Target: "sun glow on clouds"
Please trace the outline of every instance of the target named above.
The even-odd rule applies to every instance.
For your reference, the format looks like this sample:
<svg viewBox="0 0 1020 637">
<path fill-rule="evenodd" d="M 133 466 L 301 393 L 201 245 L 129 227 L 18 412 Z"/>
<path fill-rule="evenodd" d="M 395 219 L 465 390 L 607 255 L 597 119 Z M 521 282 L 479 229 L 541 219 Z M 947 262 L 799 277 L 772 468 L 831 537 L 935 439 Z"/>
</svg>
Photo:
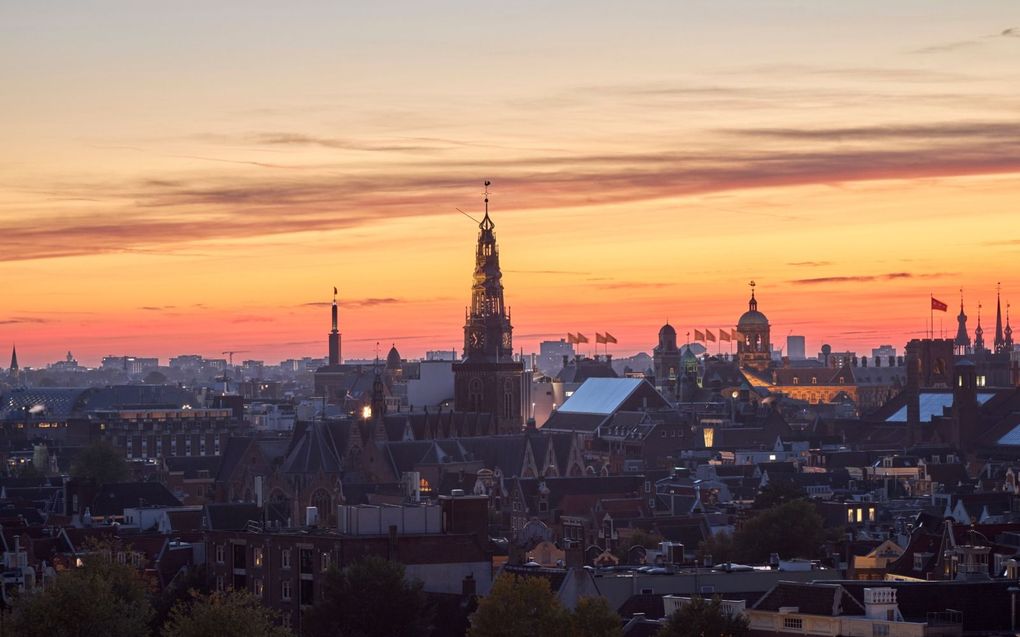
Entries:
<svg viewBox="0 0 1020 637">
<path fill-rule="evenodd" d="M 576 8 L 503 8 L 478 23 L 456 11 L 426 15 L 413 8 L 396 24 L 370 8 L 344 13 L 325 4 L 300 17 L 265 7 L 244 14 L 219 50 L 212 25 L 243 12 L 219 7 L 196 21 L 174 12 L 149 17 L 129 8 L 104 25 L 70 5 L 58 18 L 35 15 L 31 6 L 6 10 L 24 32 L 0 41 L 0 57 L 24 60 L 34 30 L 69 43 L 40 50 L 33 71 L 13 72 L 0 113 L 5 148 L 0 158 L 0 270 L 6 294 L 0 313 L 0 344 L 16 340 L 27 364 L 41 364 L 71 349 L 86 363 L 110 353 L 157 354 L 245 349 L 267 359 L 324 353 L 331 287 L 340 286 L 345 356 L 370 356 L 377 340 L 396 342 L 405 355 L 458 347 L 477 231 L 455 208 L 478 212 L 482 178 L 494 179 L 493 208 L 517 346 L 531 351 L 545 335 L 610 330 L 625 352 L 647 350 L 666 317 L 680 330 L 731 326 L 746 306 L 746 281 L 754 277 L 778 344 L 789 331 L 808 335 L 810 349 L 824 342 L 863 351 L 881 341 L 898 345 L 923 329 L 929 292 L 951 299 L 964 287 L 972 320 L 979 300 L 988 306 L 1018 249 L 1015 217 L 1020 189 L 1020 79 L 1012 67 L 1020 42 L 987 27 L 1007 13 L 995 2 L 961 14 L 949 5 L 933 10 L 911 41 L 890 27 L 883 8 L 800 7 L 783 25 L 756 3 L 736 3 L 759 30 L 731 21 L 731 11 L 649 4 L 647 13 L 595 16 Z M 304 34 L 303 43 L 280 37 L 279 25 Z M 660 22 L 681 25 L 685 39 L 663 29 Z M 831 39 L 836 28 L 868 38 Z M 1017 282 L 1003 280 L 1004 295 L 1020 291 Z"/>
</svg>

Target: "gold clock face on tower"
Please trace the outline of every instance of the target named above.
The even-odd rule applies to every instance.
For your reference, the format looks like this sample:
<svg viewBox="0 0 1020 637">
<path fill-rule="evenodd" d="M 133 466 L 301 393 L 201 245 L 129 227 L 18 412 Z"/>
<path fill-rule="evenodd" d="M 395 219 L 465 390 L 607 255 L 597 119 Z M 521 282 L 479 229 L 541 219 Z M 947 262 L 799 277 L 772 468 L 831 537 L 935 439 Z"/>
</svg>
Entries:
<svg viewBox="0 0 1020 637">
<path fill-rule="evenodd" d="M 472 331 L 469 336 L 469 340 L 471 347 L 476 348 L 480 348 L 484 343 L 484 334 L 479 331 Z"/>
</svg>

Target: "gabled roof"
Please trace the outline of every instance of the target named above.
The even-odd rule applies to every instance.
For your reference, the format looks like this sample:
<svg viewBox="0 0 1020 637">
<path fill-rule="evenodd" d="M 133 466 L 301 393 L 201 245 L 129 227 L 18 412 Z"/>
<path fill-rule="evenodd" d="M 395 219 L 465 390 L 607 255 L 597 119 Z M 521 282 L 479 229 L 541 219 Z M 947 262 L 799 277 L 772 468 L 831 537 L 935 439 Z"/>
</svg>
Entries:
<svg viewBox="0 0 1020 637">
<path fill-rule="evenodd" d="M 933 416 L 942 416 L 945 410 L 953 406 L 953 395 L 951 391 L 938 392 L 922 391 L 919 396 L 920 412 L 920 422 L 931 422 Z M 907 405 L 905 404 L 886 418 L 886 422 L 907 422 Z M 978 392 L 977 397 L 978 404 L 983 405 L 996 394 L 989 392 Z"/>
<path fill-rule="evenodd" d="M 162 483 L 154 482 L 125 482 L 104 484 L 97 493 L 91 505 L 91 512 L 93 516 L 117 516 L 122 515 L 125 508 L 144 506 L 181 506 L 181 501 L 172 494 Z"/>
<path fill-rule="evenodd" d="M 608 415 L 620 409 L 624 402 L 634 394 L 643 384 L 652 387 L 645 380 L 632 378 L 588 378 L 558 410 L 564 413 L 575 413 Z"/>
<path fill-rule="evenodd" d="M 324 423 L 316 421 L 309 424 L 304 430 L 287 455 L 281 467 L 282 473 L 295 474 L 315 474 L 321 472 L 325 473 L 338 474 L 342 471 L 341 455 L 343 450 L 337 451 L 329 431 Z"/>
<path fill-rule="evenodd" d="M 780 581 L 753 606 L 754 610 L 778 612 L 780 608 L 789 607 L 798 608 L 798 613 L 803 614 L 827 616 L 864 615 L 866 609 L 848 591 L 838 584 L 805 583 Z"/>
</svg>

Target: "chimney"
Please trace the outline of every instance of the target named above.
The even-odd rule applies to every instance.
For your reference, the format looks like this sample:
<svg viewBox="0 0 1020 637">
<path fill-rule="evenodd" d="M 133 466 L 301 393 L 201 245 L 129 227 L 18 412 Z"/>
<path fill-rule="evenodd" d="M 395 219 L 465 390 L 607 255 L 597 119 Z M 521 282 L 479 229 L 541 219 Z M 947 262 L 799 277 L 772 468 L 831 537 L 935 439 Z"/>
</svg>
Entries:
<svg viewBox="0 0 1020 637">
<path fill-rule="evenodd" d="M 476 582 L 472 574 L 469 574 L 462 579 L 462 596 L 466 597 L 475 596 L 476 594 Z"/>
<path fill-rule="evenodd" d="M 868 364 L 868 360 L 866 356 L 862 356 L 861 359 L 861 367 L 863 368 L 867 368 Z"/>
</svg>

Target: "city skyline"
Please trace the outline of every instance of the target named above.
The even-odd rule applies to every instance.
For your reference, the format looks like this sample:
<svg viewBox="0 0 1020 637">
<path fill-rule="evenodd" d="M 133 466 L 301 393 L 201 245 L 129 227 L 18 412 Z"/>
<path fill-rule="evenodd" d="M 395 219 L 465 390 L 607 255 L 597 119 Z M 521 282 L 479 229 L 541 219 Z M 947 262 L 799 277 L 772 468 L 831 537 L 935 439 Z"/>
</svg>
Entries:
<svg viewBox="0 0 1020 637">
<path fill-rule="evenodd" d="M 101 4 L 102 11 L 66 2 L 53 11 L 25 3 L 0 9 L 9 36 L 0 40 L 11 98 L 0 105 L 0 129 L 7 140 L 0 198 L 0 275 L 6 294 L 0 317 L 0 348 L 16 344 L 22 365 L 40 366 L 70 351 L 87 364 L 107 354 L 156 355 L 249 350 L 252 359 L 325 356 L 331 287 L 340 287 L 344 357 L 372 357 L 376 341 L 412 357 L 431 349 L 461 349 L 461 317 L 469 296 L 474 226 L 456 210 L 480 211 L 482 178 L 493 179 L 492 202 L 517 350 L 573 332 L 611 331 L 620 355 L 650 350 L 665 319 L 684 331 L 733 326 L 747 302 L 747 281 L 754 278 L 777 345 L 791 332 L 807 336 L 809 354 L 822 345 L 863 351 L 887 342 L 897 347 L 926 330 L 929 293 L 950 305 L 935 331 L 952 337 L 961 286 L 972 333 L 981 301 L 986 334 L 994 314 L 996 283 L 1002 281 L 1003 306 L 1019 292 L 1007 265 L 1020 247 L 1015 221 L 1020 165 L 1018 140 L 1020 15 L 1006 2 L 858 4 L 729 3 L 711 8 L 645 3 L 638 9 L 591 12 L 571 3 L 542 8 L 484 7 L 468 16 L 452 5 L 341 8 L 313 2 L 300 15 L 262 4 L 196 10 Z M 731 23 L 735 9 L 748 19 Z"/>
</svg>

